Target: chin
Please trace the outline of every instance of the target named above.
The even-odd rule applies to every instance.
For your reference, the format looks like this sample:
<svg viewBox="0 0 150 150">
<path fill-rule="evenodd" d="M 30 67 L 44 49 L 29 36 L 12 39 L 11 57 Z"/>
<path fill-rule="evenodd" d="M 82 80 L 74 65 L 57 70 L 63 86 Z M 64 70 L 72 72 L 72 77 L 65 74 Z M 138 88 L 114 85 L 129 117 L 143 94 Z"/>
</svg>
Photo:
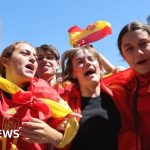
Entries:
<svg viewBox="0 0 150 150">
<path fill-rule="evenodd" d="M 99 77 L 95 77 L 95 78 L 90 79 L 94 81 L 96 82 L 99 82 L 100 80 L 100 78 Z"/>
<path fill-rule="evenodd" d="M 27 74 L 23 77 L 30 80 L 33 78 L 34 78 L 35 75 L 31 74 Z"/>
<path fill-rule="evenodd" d="M 136 72 L 142 75 L 144 75 L 150 72 L 150 70 L 146 70 L 142 69 L 144 70 L 140 69 L 142 70 L 135 70 Z"/>
<path fill-rule="evenodd" d="M 100 80 L 96 79 L 91 79 L 91 83 L 92 82 L 95 84 L 99 84 Z"/>
<path fill-rule="evenodd" d="M 34 76 L 26 76 L 25 78 L 28 80 L 30 80 L 34 78 Z"/>
</svg>

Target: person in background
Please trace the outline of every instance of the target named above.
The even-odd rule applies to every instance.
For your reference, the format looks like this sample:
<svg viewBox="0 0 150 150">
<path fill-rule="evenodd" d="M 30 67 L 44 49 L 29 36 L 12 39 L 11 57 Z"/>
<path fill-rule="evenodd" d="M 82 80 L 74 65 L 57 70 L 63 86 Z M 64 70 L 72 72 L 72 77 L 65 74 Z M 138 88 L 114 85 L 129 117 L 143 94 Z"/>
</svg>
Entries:
<svg viewBox="0 0 150 150">
<path fill-rule="evenodd" d="M 101 60 L 99 55 L 94 48 L 90 45 L 86 45 L 81 47 L 77 47 L 67 51 L 62 55 L 62 76 L 63 80 L 62 84 L 58 85 L 58 92 L 60 93 L 61 97 L 65 99 L 74 112 L 81 113 L 83 117 L 79 121 L 80 127 L 78 132 L 69 149 L 70 150 L 92 150 L 90 149 L 99 150 L 101 149 L 106 150 L 118 150 L 118 145 L 117 140 L 120 128 L 120 118 L 119 113 L 110 95 L 109 91 L 105 86 L 101 84 L 101 78 L 103 73 L 101 69 L 102 69 Z"/>
<path fill-rule="evenodd" d="M 57 82 L 57 71 L 59 67 L 59 59 L 60 57 L 58 51 L 54 46 L 45 44 L 43 45 L 42 45 L 36 48 L 38 57 L 38 66 L 37 73 L 38 77 L 43 79 L 47 81 L 51 86 L 55 86 Z"/>
<path fill-rule="evenodd" d="M 118 47 L 121 54 L 124 59 L 129 65 L 131 68 L 124 72 L 119 75 L 123 77 L 122 82 L 124 79 L 124 83 L 119 84 L 123 87 L 124 87 L 129 91 L 130 95 L 130 97 L 127 102 L 130 113 L 127 114 L 129 115 L 130 114 L 130 122 L 126 120 L 126 124 L 131 124 L 132 133 L 132 137 L 134 137 L 134 140 L 130 140 L 129 134 L 127 134 L 125 139 L 124 140 L 124 145 L 129 145 L 131 146 L 127 148 L 129 149 L 142 150 L 149 150 L 150 148 L 150 100 L 150 46 L 150 26 L 147 24 L 143 23 L 139 21 L 134 21 L 124 26 L 120 32 L 118 38 Z"/>
</svg>

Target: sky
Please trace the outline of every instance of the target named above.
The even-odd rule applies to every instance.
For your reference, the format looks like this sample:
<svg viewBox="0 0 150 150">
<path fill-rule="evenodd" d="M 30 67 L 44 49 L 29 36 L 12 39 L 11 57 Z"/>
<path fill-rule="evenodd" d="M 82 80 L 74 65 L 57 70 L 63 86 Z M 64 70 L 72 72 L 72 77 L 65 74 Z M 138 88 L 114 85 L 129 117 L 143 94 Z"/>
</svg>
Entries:
<svg viewBox="0 0 150 150">
<path fill-rule="evenodd" d="M 148 0 L 91 0 L 0 0 L 0 54 L 3 49 L 12 43 L 19 41 L 26 41 L 30 43 L 34 46 L 39 46 L 43 44 L 52 44 L 58 49 L 61 55 L 65 50 L 70 49 L 69 40 L 68 29 L 77 24 L 80 28 L 85 29 L 88 25 L 100 20 L 108 21 L 112 27 L 112 34 L 98 41 L 93 43 L 93 46 L 100 52 L 115 66 L 121 66 L 128 67 L 128 66 L 120 55 L 117 46 L 117 38 L 120 31 L 123 26 L 132 21 L 138 20 L 147 23 L 147 18 L 150 13 L 150 1 Z"/>
</svg>

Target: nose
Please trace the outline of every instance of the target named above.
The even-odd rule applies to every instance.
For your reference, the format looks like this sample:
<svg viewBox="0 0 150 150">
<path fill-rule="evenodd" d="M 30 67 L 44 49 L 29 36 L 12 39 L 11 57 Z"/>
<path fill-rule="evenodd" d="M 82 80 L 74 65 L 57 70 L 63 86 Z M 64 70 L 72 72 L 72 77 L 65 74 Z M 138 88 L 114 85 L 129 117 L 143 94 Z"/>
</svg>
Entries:
<svg viewBox="0 0 150 150">
<path fill-rule="evenodd" d="M 144 54 L 143 50 L 141 50 L 140 47 L 137 51 L 137 54 L 142 55 Z"/>
<path fill-rule="evenodd" d="M 33 55 L 31 55 L 29 59 L 30 62 L 34 63 L 36 61 L 36 57 Z"/>
<path fill-rule="evenodd" d="M 45 57 L 43 57 L 43 61 L 46 62 L 49 60 Z"/>
<path fill-rule="evenodd" d="M 86 57 L 85 62 L 86 66 L 90 66 L 91 63 Z"/>
</svg>

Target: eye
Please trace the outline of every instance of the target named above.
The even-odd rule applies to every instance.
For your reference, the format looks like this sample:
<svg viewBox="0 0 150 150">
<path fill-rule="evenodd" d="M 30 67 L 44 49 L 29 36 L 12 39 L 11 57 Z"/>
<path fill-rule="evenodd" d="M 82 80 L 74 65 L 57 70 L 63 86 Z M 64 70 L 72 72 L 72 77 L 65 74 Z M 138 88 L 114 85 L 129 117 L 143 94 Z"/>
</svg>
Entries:
<svg viewBox="0 0 150 150">
<path fill-rule="evenodd" d="M 43 59 L 43 57 L 39 56 L 37 58 L 38 61 L 42 61 Z"/>
<path fill-rule="evenodd" d="M 144 41 L 140 43 L 140 47 L 144 47 L 143 48 L 149 45 L 150 45 L 150 41 Z"/>
<path fill-rule="evenodd" d="M 93 61 L 95 61 L 95 57 L 88 57 L 88 60 Z"/>
<path fill-rule="evenodd" d="M 78 59 L 77 64 L 82 64 L 83 62 L 83 60 L 79 60 Z"/>
<path fill-rule="evenodd" d="M 133 46 L 129 46 L 125 48 L 125 52 L 128 53 L 129 53 L 133 52 L 135 48 Z"/>
<path fill-rule="evenodd" d="M 20 53 L 24 56 L 29 55 L 29 52 L 24 50 L 23 49 Z"/>
<path fill-rule="evenodd" d="M 49 55 L 45 58 L 48 60 L 53 60 L 55 57 L 53 55 Z"/>
</svg>

